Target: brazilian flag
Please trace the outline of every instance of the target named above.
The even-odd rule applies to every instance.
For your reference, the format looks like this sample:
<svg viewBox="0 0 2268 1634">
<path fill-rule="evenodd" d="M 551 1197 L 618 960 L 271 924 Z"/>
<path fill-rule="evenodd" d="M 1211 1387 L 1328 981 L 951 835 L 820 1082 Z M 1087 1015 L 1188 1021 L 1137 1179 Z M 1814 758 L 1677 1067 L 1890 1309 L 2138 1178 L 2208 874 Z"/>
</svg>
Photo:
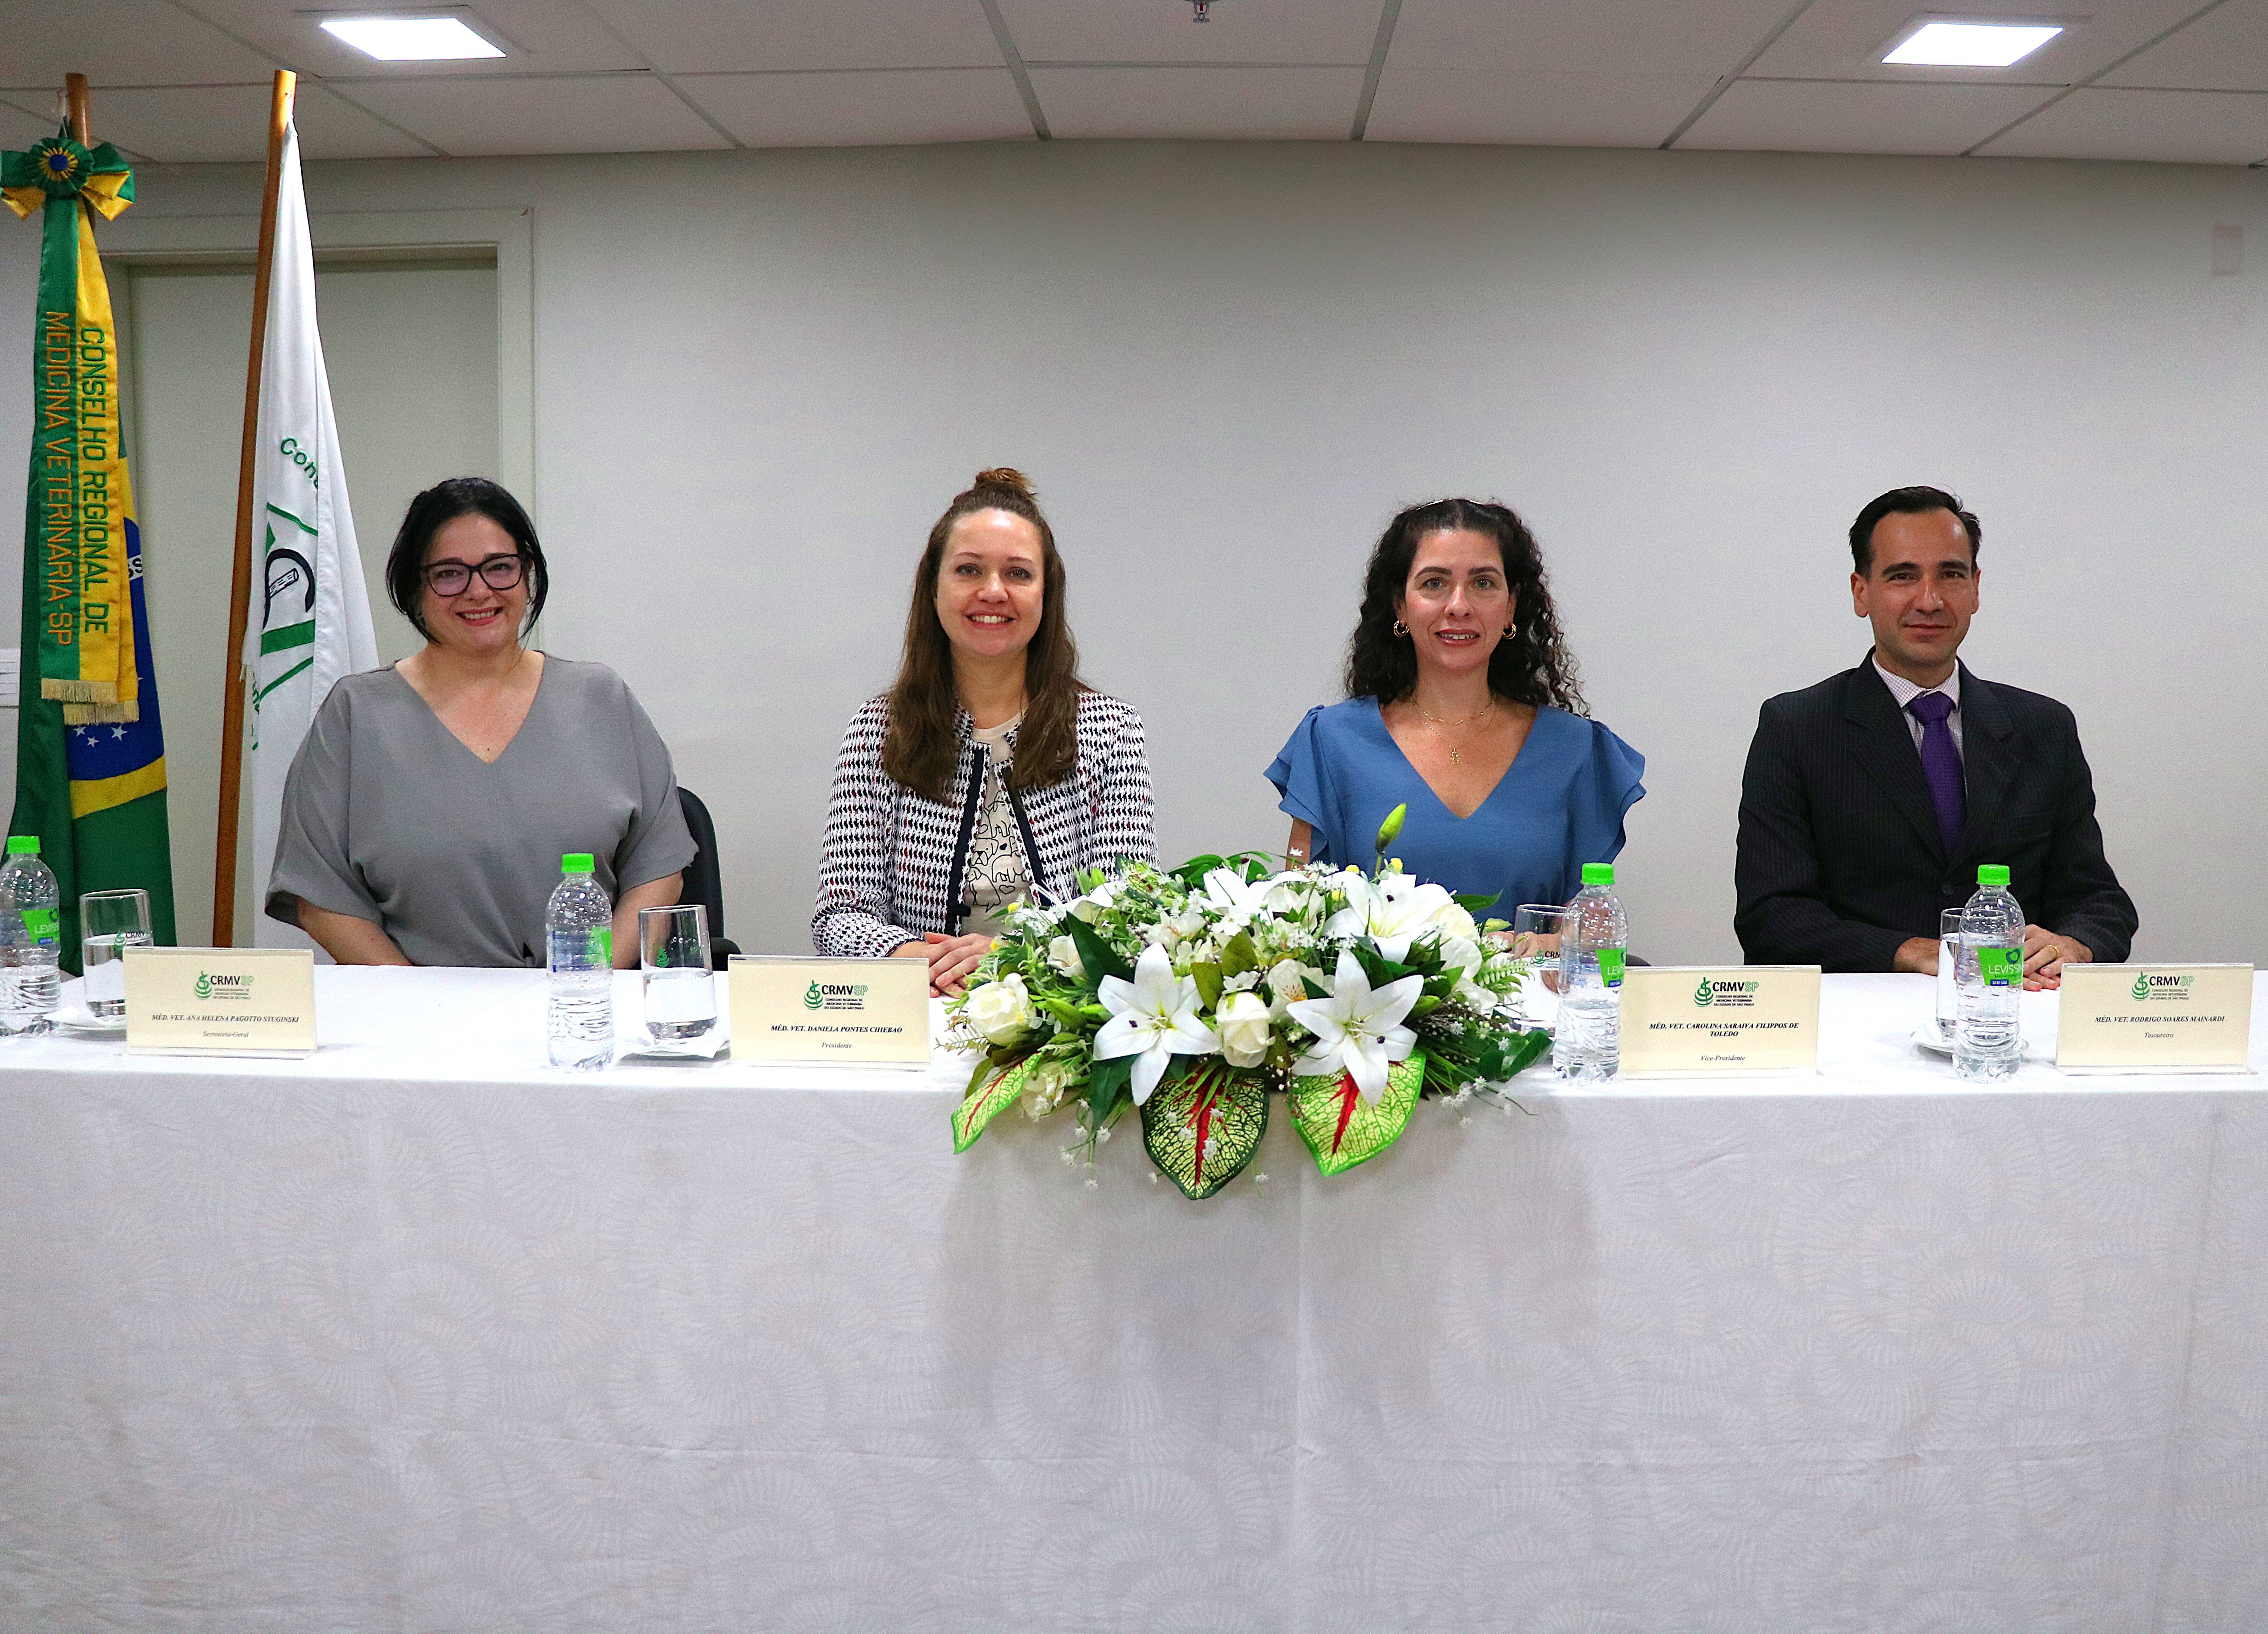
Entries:
<svg viewBox="0 0 2268 1634">
<path fill-rule="evenodd" d="M 175 942 L 162 733 L 145 610 L 140 541 L 120 429 L 118 345 L 112 310 L 92 229 L 95 214 L 112 219 L 133 200 L 132 174 L 110 144 L 87 149 L 64 132 L 26 152 L 0 153 L 0 195 L 20 218 L 40 212 L 43 230 L 33 350 L 34 419 L 26 506 L 17 784 L 10 834 L 36 835 L 62 888 L 62 961 L 78 970 L 77 896 L 87 891 L 137 887 L 149 892 L 155 941 Z"/>
</svg>

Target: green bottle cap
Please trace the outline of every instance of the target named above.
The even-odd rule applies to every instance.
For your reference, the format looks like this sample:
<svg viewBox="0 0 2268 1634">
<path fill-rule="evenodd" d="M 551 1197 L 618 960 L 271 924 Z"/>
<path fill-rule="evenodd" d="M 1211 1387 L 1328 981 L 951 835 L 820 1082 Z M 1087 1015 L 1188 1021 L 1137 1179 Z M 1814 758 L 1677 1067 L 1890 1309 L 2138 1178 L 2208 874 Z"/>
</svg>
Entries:
<svg viewBox="0 0 2268 1634">
<path fill-rule="evenodd" d="M 1979 887 L 2007 887 L 2009 881 L 2009 868 L 2003 865 L 1981 865 L 1977 872 Z"/>
<path fill-rule="evenodd" d="M 41 843 L 39 837 L 34 835 L 10 835 L 6 843 L 6 853 L 11 856 L 20 855 L 38 856 L 41 850 Z"/>
<path fill-rule="evenodd" d="M 594 870 L 593 856 L 587 853 L 564 853 L 561 859 L 561 866 L 563 873 L 570 876 L 592 874 Z"/>
<path fill-rule="evenodd" d="M 1595 885 L 1611 885 L 1614 881 L 1614 871 L 1612 863 L 1585 863 L 1581 868 L 1582 883 L 1587 887 Z"/>
</svg>

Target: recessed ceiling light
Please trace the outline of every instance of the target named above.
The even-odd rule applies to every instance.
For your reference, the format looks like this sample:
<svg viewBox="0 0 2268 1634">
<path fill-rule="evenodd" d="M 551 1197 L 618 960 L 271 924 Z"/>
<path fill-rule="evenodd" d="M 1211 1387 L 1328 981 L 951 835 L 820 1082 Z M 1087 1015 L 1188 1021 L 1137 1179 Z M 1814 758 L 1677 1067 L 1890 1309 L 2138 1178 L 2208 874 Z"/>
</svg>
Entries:
<svg viewBox="0 0 2268 1634">
<path fill-rule="evenodd" d="M 373 58 L 383 61 L 436 61 L 502 57 L 505 53 L 455 17 L 373 16 L 358 18 L 335 18 L 322 20 L 320 28 Z"/>
<path fill-rule="evenodd" d="M 1881 60 L 1891 64 L 2005 67 L 2018 62 L 2064 31 L 2060 24 L 2011 24 L 1933 21 L 1922 25 Z"/>
</svg>

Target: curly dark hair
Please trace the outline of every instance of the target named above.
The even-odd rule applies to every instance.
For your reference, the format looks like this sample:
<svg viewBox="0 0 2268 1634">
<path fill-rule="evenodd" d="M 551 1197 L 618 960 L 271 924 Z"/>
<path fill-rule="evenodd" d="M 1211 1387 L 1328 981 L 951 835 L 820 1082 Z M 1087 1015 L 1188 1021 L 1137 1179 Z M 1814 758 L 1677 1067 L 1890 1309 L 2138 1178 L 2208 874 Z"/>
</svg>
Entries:
<svg viewBox="0 0 2268 1634">
<path fill-rule="evenodd" d="M 1427 534 L 1447 530 L 1473 530 L 1496 541 L 1514 602 L 1513 634 L 1498 641 L 1491 656 L 1488 678 L 1492 693 L 1513 703 L 1556 706 L 1581 716 L 1589 713 L 1576 679 L 1576 666 L 1562 636 L 1536 541 L 1516 513 L 1500 504 L 1459 497 L 1441 499 L 1404 510 L 1391 520 L 1369 558 L 1359 623 L 1349 643 L 1344 681 L 1349 697 L 1371 696 L 1382 707 L 1411 695 L 1418 674 L 1414 647 L 1408 637 L 1394 635 L 1397 599 L 1403 594 L 1418 545 Z"/>
</svg>

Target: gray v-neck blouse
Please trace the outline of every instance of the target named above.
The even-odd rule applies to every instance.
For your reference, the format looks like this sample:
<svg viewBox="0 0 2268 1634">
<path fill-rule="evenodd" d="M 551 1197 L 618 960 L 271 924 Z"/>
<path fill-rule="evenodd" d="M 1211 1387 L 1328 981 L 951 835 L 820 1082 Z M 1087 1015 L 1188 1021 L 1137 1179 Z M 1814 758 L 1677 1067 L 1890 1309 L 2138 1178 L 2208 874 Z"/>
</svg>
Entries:
<svg viewBox="0 0 2268 1634">
<path fill-rule="evenodd" d="M 392 667 L 341 679 L 319 710 L 288 774 L 266 912 L 296 925 L 299 902 L 378 924 L 416 966 L 539 967 L 545 963 L 545 911 L 565 852 L 589 851 L 608 897 L 681 870 L 695 856 L 666 746 L 623 681 L 604 665 L 547 657 L 525 722 L 496 762 L 484 763 L 443 725 L 430 706 Z"/>
</svg>

